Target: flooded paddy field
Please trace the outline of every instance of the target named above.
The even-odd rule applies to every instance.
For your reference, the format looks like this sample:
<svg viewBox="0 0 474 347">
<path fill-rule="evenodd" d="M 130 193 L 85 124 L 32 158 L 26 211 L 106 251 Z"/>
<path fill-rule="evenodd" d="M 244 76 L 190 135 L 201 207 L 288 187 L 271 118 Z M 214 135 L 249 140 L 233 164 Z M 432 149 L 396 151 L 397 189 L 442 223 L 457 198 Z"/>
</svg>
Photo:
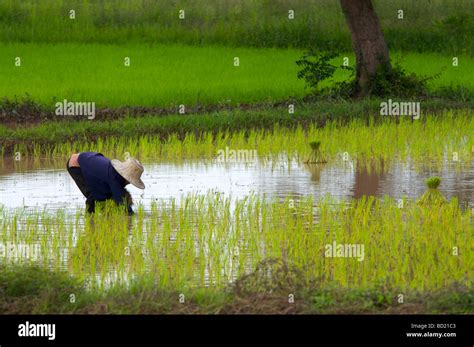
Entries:
<svg viewBox="0 0 474 347">
<path fill-rule="evenodd" d="M 56 270 L 68 271 L 95 288 L 104 289 L 145 277 L 164 288 L 203 287 L 225 287 L 244 275 L 252 272 L 259 263 L 268 259 L 284 259 L 303 271 L 302 281 L 324 280 L 325 285 L 368 287 L 389 283 L 391 287 L 435 289 L 453 281 L 467 284 L 473 275 L 472 256 L 450 257 L 453 247 L 461 247 L 463 252 L 472 247 L 472 214 L 474 190 L 474 163 L 462 164 L 451 161 L 414 166 L 411 162 L 393 162 L 386 166 L 368 167 L 353 161 L 335 160 L 323 165 L 304 164 L 295 160 L 275 162 L 257 160 L 251 163 L 221 163 L 215 160 L 192 160 L 185 162 L 144 160 L 146 191 L 131 187 L 138 215 L 130 217 L 112 211 L 85 217 L 84 199 L 65 169 L 65 158 L 40 158 L 18 161 L 13 158 L 5 158 L 0 167 L 0 230 L 2 263 L 28 262 Z M 415 203 L 426 189 L 425 180 L 432 176 L 439 176 L 442 182 L 440 190 L 450 202 L 442 208 L 424 208 Z M 325 257 L 327 244 L 336 247 L 340 244 L 362 245 L 351 250 L 353 259 L 348 262 Z M 396 248 L 399 256 L 386 256 Z"/>
<path fill-rule="evenodd" d="M 474 275 L 473 235 L 474 181 L 474 121 L 468 109 L 414 121 L 408 119 L 378 122 L 355 120 L 342 125 L 330 121 L 323 128 L 314 125 L 231 131 L 224 130 L 157 136 L 145 132 L 135 136 L 110 136 L 54 142 L 47 135 L 64 131 L 66 136 L 75 129 L 85 135 L 92 123 L 74 123 L 71 129 L 62 127 L 60 123 L 44 123 L 36 141 L 22 140 L 29 137 L 30 128 L 15 129 L 18 140 L 10 145 L 13 156 L 4 151 L 0 164 L 0 265 L 7 269 L 28 265 L 17 272 L 45 276 L 61 274 L 78 282 L 92 302 L 119 292 L 129 301 L 130 293 L 139 293 L 138 306 L 145 290 L 151 295 L 140 307 L 147 312 L 162 312 L 156 290 L 170 295 L 165 301 L 170 313 L 180 309 L 173 306 L 180 292 L 207 303 L 200 306 L 212 311 L 215 304 L 222 309 L 227 299 L 233 302 L 242 294 L 245 298 L 276 295 L 286 303 L 280 309 L 286 310 L 288 295 L 295 295 L 319 313 L 319 307 L 349 307 L 356 313 L 397 305 L 398 295 L 403 292 L 413 301 L 421 298 L 420 312 L 432 312 L 434 296 L 442 312 L 448 312 L 443 303 L 447 296 L 453 305 L 449 312 L 465 312 L 473 309 L 469 301 Z M 94 215 L 85 214 L 85 199 L 65 168 L 71 153 L 99 151 L 110 158 L 123 159 L 130 155 L 139 159 L 144 167 L 145 190 L 127 186 L 133 198 L 135 215 L 127 216 L 113 204 L 101 204 Z M 148 129 L 162 126 L 154 117 L 142 119 Z M 127 119 L 128 127 L 145 127 L 138 120 Z M 119 119 L 107 125 L 121 126 Z M 137 312 L 135 305 L 126 312 Z"/>
<path fill-rule="evenodd" d="M 143 162 L 145 169 L 144 178 L 146 185 L 145 192 L 129 185 L 136 205 L 143 205 L 144 211 L 149 210 L 153 200 L 180 200 L 185 193 L 205 194 L 211 190 L 236 198 L 242 198 L 253 192 L 259 195 L 275 196 L 283 198 L 287 196 L 310 196 L 316 199 L 329 195 L 339 200 L 357 199 L 365 195 L 380 197 L 387 195 L 394 199 L 417 198 L 425 191 L 425 180 L 432 176 L 439 176 L 442 180 L 441 190 L 447 198 L 457 197 L 462 204 L 474 207 L 474 162 L 461 164 L 448 159 L 435 168 L 429 162 L 415 166 L 411 161 L 391 163 L 388 168 L 359 165 L 355 162 L 340 160 L 324 165 L 310 165 L 298 162 L 298 160 L 270 162 L 255 161 L 250 163 L 221 163 L 214 159 L 173 162 L 148 159 Z M 66 158 L 40 158 L 18 161 L 9 156 L 0 163 L 0 204 L 8 208 L 46 208 L 50 211 L 58 209 L 74 212 L 79 208 L 84 208 L 85 199 L 65 169 Z"/>
</svg>

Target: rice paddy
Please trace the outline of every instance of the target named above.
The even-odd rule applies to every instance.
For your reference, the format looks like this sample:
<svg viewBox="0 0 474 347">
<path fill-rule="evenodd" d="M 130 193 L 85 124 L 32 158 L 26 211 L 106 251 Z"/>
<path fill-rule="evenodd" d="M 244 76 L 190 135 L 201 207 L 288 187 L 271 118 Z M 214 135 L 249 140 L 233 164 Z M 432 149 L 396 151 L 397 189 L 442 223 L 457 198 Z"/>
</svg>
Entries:
<svg viewBox="0 0 474 347">
<path fill-rule="evenodd" d="M 93 216 L 85 215 L 82 207 L 71 213 L 32 207 L 12 208 L 0 205 L 0 266 L 13 267 L 25 264 L 56 273 L 67 273 L 91 295 L 113 298 L 114 293 L 143 292 L 149 288 L 167 293 L 184 293 L 188 296 L 204 295 L 207 309 L 227 303 L 229 290 L 240 295 L 264 293 L 286 297 L 295 293 L 309 304 L 315 291 L 321 290 L 336 295 L 333 289 L 371 293 L 387 302 L 400 293 L 410 293 L 425 298 L 451 288 L 471 288 L 474 268 L 472 211 L 469 204 L 460 204 L 455 196 L 438 205 L 418 203 L 417 199 L 395 199 L 388 196 L 338 200 L 330 195 L 315 198 L 311 195 L 260 195 L 249 190 L 248 195 L 237 197 L 211 190 L 206 194 L 190 191 L 178 199 L 154 199 L 149 206 L 137 205 L 135 217 L 129 217 L 107 205 Z M 260 165 L 269 165 L 296 160 L 302 166 L 307 158 L 326 159 L 328 165 L 353 163 L 371 170 L 390 166 L 392 162 L 410 162 L 421 169 L 443 167 L 449 162 L 457 170 L 469 170 L 472 160 L 474 119 L 468 111 L 448 111 L 439 116 L 423 115 L 418 121 L 407 118 L 365 121 L 356 119 L 345 124 L 330 121 L 324 128 L 313 125 L 232 131 L 213 131 L 177 133 L 162 138 L 149 134 L 133 137 L 107 136 L 88 141 L 78 139 L 70 142 L 43 144 L 39 141 L 31 145 L 18 143 L 14 146 L 22 158 L 16 165 L 21 165 L 25 158 L 37 162 L 66 157 L 72 152 L 95 151 L 118 157 L 130 154 L 146 160 L 185 162 L 189 160 L 216 159 L 218 149 L 257 150 Z M 36 128 L 20 127 L 13 130 L 16 137 L 28 139 L 30 130 L 41 134 L 72 131 L 81 126 L 85 133 L 94 123 L 78 122 L 69 129 L 61 129 L 58 123 L 43 123 Z M 129 118 L 108 122 L 111 129 L 127 124 L 129 130 L 147 123 L 150 132 L 161 118 Z M 462 302 L 456 312 L 472 311 L 472 304 Z M 431 178 L 429 191 L 436 188 L 440 181 Z M 317 176 L 321 169 L 310 169 Z"/>
<path fill-rule="evenodd" d="M 414 100 L 395 100 L 396 96 L 348 100 L 340 94 L 316 95 L 299 79 L 297 61 L 309 48 L 335 52 L 332 64 L 355 66 L 350 33 L 338 0 L 219 1 L 207 0 L 168 2 L 133 0 L 125 2 L 65 0 L 23 1 L 3 0 L 0 5 L 0 195 L 0 313 L 183 313 L 274 313 L 326 313 L 343 308 L 352 313 L 375 312 L 412 312 L 412 305 L 423 304 L 416 313 L 473 313 L 474 233 L 471 191 L 474 156 L 473 78 L 472 1 L 404 0 L 393 2 L 373 0 L 394 63 L 422 78 L 434 76 Z M 147 193 L 133 191 L 136 215 L 128 216 L 113 203 L 98 202 L 96 214 L 85 214 L 83 199 L 64 169 L 66 160 L 72 153 L 96 151 L 108 157 L 122 159 L 132 156 L 144 162 Z M 381 105 L 393 99 L 394 103 L 413 102 L 421 106 L 421 117 L 382 116 Z M 77 112 L 55 112 L 57 102 L 93 103 L 97 118 Z M 332 78 L 322 82 L 321 88 L 352 78 L 349 71 L 338 69 Z M 405 296 L 407 305 L 400 305 L 399 296 Z"/>
<path fill-rule="evenodd" d="M 36 43 L 0 43 L 2 72 L 0 83 L 0 95 L 7 100 L 22 100 L 26 97 L 54 112 L 56 102 L 70 101 L 95 102 L 97 108 L 128 106 L 155 106 L 168 107 L 182 105 L 189 107 L 195 105 L 226 104 L 233 105 L 304 97 L 309 91 L 297 77 L 298 66 L 294 63 L 304 54 L 301 49 L 237 48 L 213 46 L 201 47 L 178 45 L 116 45 L 64 43 L 55 45 Z M 426 53 L 405 53 L 400 56 L 401 65 L 408 71 L 430 76 L 441 73 L 429 86 L 433 93 L 443 87 L 463 86 L 468 93 L 474 90 L 472 71 L 469 67 L 473 64 L 472 57 L 459 54 L 459 66 L 452 67 L 452 57 Z M 347 53 L 335 59 L 335 64 L 340 65 L 345 55 L 354 66 L 353 54 Z M 346 71 L 338 71 L 333 78 L 336 82 L 350 76 Z M 328 86 L 333 81 L 325 81 L 321 86 Z M 128 57 L 130 65 L 126 66 L 124 60 Z M 20 60 L 21 66 L 16 65 L 17 56 Z M 399 55 L 394 53 L 394 59 Z"/>
<path fill-rule="evenodd" d="M 82 279 L 92 289 L 105 289 L 130 283 L 135 279 L 146 278 L 160 288 L 174 290 L 204 287 L 223 288 L 242 276 L 253 271 L 260 262 L 270 259 L 280 259 L 303 275 L 298 280 L 299 289 L 312 286 L 372 289 L 382 286 L 392 289 L 425 291 L 438 289 L 456 282 L 465 285 L 471 285 L 474 273 L 472 214 L 470 210 L 461 210 L 455 198 L 442 207 L 434 209 L 420 207 L 414 202 L 407 201 L 402 208 L 391 198 L 378 199 L 371 197 L 340 204 L 327 197 L 317 201 L 307 197 L 295 200 L 290 196 L 282 200 L 262 198 L 251 194 L 245 199 L 234 200 L 214 192 L 203 195 L 187 194 L 178 205 L 174 200 L 154 203 L 148 212 L 139 207 L 136 218 L 132 219 L 113 210 L 103 211 L 91 217 L 80 214 L 68 217 L 60 212 L 52 214 L 45 211 L 1 210 L 0 226 L 3 264 L 25 262 L 56 270 L 67 270 L 70 274 Z M 328 252 L 328 246 L 357 245 L 363 250 L 356 252 L 354 248 Z"/>
<path fill-rule="evenodd" d="M 201 134 L 187 133 L 182 136 L 173 133 L 163 139 L 152 134 L 135 137 L 125 137 L 115 136 L 99 137 L 94 141 L 86 141 L 82 139 L 60 143 L 42 144 L 40 140 L 30 145 L 18 143 L 14 147 L 14 152 L 26 157 L 66 157 L 73 153 L 84 151 L 96 151 L 121 158 L 128 153 L 141 159 L 170 160 L 176 161 L 194 158 L 216 159 L 218 149 L 256 150 L 259 160 L 270 160 L 274 163 L 295 159 L 301 162 L 305 161 L 311 154 L 312 150 L 309 144 L 315 139 L 319 140 L 326 160 L 334 162 L 348 162 L 357 161 L 360 165 L 389 163 L 395 159 L 403 162 L 409 160 L 424 166 L 438 167 L 447 161 L 452 161 L 461 168 L 469 166 L 473 155 L 474 138 L 471 136 L 474 130 L 474 120 L 469 111 L 445 112 L 442 117 L 423 116 L 421 120 L 413 121 L 407 117 L 400 119 L 398 123 L 389 120 L 375 123 L 375 118 L 368 124 L 356 119 L 343 127 L 334 122 L 321 128 L 311 124 L 306 127 L 287 128 L 274 125 L 273 129 L 256 129 L 248 131 L 205 131 Z M 152 132 L 161 126 L 161 118 L 128 118 L 124 120 L 108 123 L 107 127 L 111 129 L 123 127 L 130 131 L 143 129 Z M 44 124 L 38 127 L 43 135 L 65 132 L 85 134 L 93 133 L 94 123 L 80 122 L 68 128 L 61 127 L 61 123 Z M 34 138 L 31 132 L 38 132 L 38 128 L 16 128 L 11 134 L 18 139 Z"/>
</svg>

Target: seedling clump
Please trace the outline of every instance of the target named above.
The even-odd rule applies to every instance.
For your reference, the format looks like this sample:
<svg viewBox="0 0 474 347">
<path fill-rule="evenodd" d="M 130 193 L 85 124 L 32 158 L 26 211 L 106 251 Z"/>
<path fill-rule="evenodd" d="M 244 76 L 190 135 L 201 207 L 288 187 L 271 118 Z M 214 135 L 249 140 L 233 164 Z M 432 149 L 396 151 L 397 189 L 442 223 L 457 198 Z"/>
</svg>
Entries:
<svg viewBox="0 0 474 347">
<path fill-rule="evenodd" d="M 310 141 L 311 152 L 308 158 L 305 162 L 305 163 L 310 164 L 317 164 L 326 163 L 327 161 L 325 157 L 321 152 L 320 150 L 321 142 L 319 141 L 312 141 L 311 143 Z"/>
<path fill-rule="evenodd" d="M 438 177 L 430 177 L 426 182 L 428 189 L 422 196 L 417 203 L 422 206 L 433 206 L 445 204 L 447 201 L 443 195 L 438 189 L 441 183 L 441 179 Z"/>
</svg>

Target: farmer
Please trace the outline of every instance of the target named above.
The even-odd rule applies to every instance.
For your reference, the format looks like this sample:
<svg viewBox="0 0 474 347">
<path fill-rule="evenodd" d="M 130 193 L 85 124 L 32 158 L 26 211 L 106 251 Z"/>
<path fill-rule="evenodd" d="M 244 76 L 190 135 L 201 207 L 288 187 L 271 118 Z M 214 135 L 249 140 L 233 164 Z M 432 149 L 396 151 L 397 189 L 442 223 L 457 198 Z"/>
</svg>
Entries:
<svg viewBox="0 0 474 347">
<path fill-rule="evenodd" d="M 124 187 L 130 183 L 143 190 L 146 187 L 140 177 L 145 169 L 137 159 L 129 158 L 124 162 L 115 159 L 111 160 L 99 153 L 91 152 L 83 152 L 76 154 L 72 154 L 67 163 L 67 170 L 74 180 L 78 187 L 86 198 L 86 208 L 88 213 L 95 213 L 95 201 L 103 201 L 111 199 L 115 201 L 117 205 L 124 205 L 131 216 L 134 213 L 131 207 L 133 203 L 130 193 Z"/>
</svg>

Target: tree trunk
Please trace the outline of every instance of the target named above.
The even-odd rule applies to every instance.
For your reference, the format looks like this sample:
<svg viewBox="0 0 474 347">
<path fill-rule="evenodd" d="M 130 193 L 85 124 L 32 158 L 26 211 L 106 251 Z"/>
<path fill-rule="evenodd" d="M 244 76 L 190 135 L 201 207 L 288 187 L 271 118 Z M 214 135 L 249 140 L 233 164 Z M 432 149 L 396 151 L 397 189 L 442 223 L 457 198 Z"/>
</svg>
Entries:
<svg viewBox="0 0 474 347">
<path fill-rule="evenodd" d="M 371 0 L 341 0 L 341 6 L 351 33 L 352 43 L 356 58 L 356 75 L 357 87 L 356 96 L 364 96 L 370 93 L 370 80 L 376 73 L 380 67 L 384 67 L 387 71 L 391 70 L 390 58 L 388 48 L 383 35 L 378 17 L 374 10 Z"/>
</svg>

